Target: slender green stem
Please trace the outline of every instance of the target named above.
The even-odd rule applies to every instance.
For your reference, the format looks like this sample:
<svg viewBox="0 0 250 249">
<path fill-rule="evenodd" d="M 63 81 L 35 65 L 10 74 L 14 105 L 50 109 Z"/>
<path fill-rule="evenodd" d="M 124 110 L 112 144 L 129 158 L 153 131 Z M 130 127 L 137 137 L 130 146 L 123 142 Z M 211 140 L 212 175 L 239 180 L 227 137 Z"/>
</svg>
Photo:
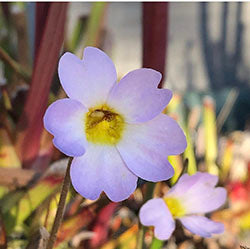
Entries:
<svg viewBox="0 0 250 249">
<path fill-rule="evenodd" d="M 60 198 L 57 210 L 55 219 L 53 225 L 47 245 L 46 249 L 52 249 L 56 239 L 58 229 L 59 229 L 61 222 L 63 217 L 66 200 L 67 194 L 69 190 L 70 186 L 70 169 L 72 161 L 73 158 L 69 158 L 68 164 L 62 187 L 61 192 Z"/>
</svg>

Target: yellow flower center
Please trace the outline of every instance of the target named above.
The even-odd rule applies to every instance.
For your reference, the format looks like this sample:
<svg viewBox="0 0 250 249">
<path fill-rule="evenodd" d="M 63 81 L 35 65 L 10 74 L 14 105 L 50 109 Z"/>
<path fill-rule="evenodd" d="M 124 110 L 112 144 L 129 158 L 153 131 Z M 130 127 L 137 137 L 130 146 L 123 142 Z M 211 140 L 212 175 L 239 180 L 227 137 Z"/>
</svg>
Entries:
<svg viewBox="0 0 250 249">
<path fill-rule="evenodd" d="M 94 108 L 90 108 L 88 112 L 85 117 L 85 129 L 86 137 L 88 141 L 93 143 L 98 144 L 113 145 L 118 143 L 122 136 L 125 124 L 124 119 L 121 115 L 117 113 L 111 108 L 106 105 L 102 105 Z"/>
<path fill-rule="evenodd" d="M 177 198 L 169 197 L 165 197 L 164 200 L 173 217 L 175 218 L 184 216 L 185 214 L 185 209 L 181 203 Z"/>
</svg>

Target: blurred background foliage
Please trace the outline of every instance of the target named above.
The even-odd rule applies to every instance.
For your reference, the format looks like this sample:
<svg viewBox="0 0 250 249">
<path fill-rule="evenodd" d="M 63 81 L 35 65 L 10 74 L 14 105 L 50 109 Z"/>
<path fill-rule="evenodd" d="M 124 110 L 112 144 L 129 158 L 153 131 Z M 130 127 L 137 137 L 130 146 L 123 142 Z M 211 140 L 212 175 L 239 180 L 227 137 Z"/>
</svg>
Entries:
<svg viewBox="0 0 250 249">
<path fill-rule="evenodd" d="M 130 70 L 141 67 L 151 67 L 161 72 L 165 76 L 159 87 L 171 88 L 174 92 L 174 97 L 165 112 L 177 120 L 185 132 L 189 144 L 183 155 L 168 157 L 177 172 L 170 181 L 153 184 L 139 180 L 137 190 L 129 199 L 120 203 L 111 203 L 104 194 L 96 201 L 90 201 L 81 197 L 72 188 L 68 196 L 64 219 L 60 227 L 55 248 L 99 248 L 103 249 L 148 248 L 154 249 L 161 248 L 237 248 L 250 245 L 250 101 L 250 56 L 248 52 L 250 44 L 250 30 L 249 3 L 109 3 L 102 2 L 90 3 L 19 3 L 0 3 L 0 166 L 0 248 L 44 248 L 52 226 L 58 202 L 60 188 L 68 160 L 52 146 L 52 137 L 43 129 L 42 118 L 49 103 L 66 96 L 60 86 L 56 68 L 59 57 L 64 51 L 71 51 L 80 57 L 85 46 L 95 46 L 103 49 L 112 57 L 117 68 L 119 78 Z M 226 230 L 224 234 L 205 240 L 189 233 L 179 225 L 171 239 L 164 243 L 153 238 L 153 230 L 138 226 L 138 212 L 142 203 L 153 196 L 163 195 L 184 171 L 193 174 L 198 170 L 218 175 L 220 179 L 220 185 L 228 189 L 228 201 L 224 207 L 212 214 L 212 218 L 225 224 Z"/>
</svg>

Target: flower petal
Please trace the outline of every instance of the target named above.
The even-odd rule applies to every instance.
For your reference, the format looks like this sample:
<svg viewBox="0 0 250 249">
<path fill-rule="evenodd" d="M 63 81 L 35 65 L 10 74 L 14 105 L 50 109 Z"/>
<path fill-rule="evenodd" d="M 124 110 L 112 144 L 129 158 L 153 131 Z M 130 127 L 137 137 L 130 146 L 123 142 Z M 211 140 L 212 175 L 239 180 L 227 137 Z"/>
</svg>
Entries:
<svg viewBox="0 0 250 249">
<path fill-rule="evenodd" d="M 195 216 L 188 216 L 181 218 L 180 219 L 180 220 L 185 227 L 190 231 L 195 234 L 197 234 L 203 237 L 210 237 L 213 235 L 211 234 L 216 234 L 223 233 L 224 231 L 224 226 L 222 223 L 216 222 L 213 221 L 203 216 L 197 216 L 193 215 Z"/>
<path fill-rule="evenodd" d="M 83 60 L 81 60 L 73 54 L 67 52 L 60 58 L 58 71 L 60 80 L 63 87 L 68 96 L 73 99 L 77 100 L 83 103 L 87 108 L 94 106 L 98 104 L 103 104 L 106 100 L 109 92 L 112 87 L 117 80 L 117 76 L 115 68 L 112 61 L 105 53 L 98 49 L 93 47 L 88 47 L 84 49 L 84 53 Z"/>
<path fill-rule="evenodd" d="M 215 210 L 224 204 L 226 200 L 227 194 L 226 190 L 224 188 L 220 187 L 215 188 L 214 186 L 218 180 L 218 177 L 207 173 L 201 173 L 199 172 L 194 175 L 190 176 L 186 175 L 182 176 L 174 188 L 170 191 L 166 196 L 180 198 L 181 202 L 185 208 L 187 214 L 202 213 L 210 212 Z"/>
<path fill-rule="evenodd" d="M 155 237 L 161 240 L 165 240 L 169 239 L 175 228 L 175 223 L 172 216 L 165 203 L 162 198 L 157 198 L 147 201 L 141 208 L 139 214 L 140 222 L 145 226 L 153 226 L 155 227 L 154 234 L 155 232 Z"/>
<path fill-rule="evenodd" d="M 144 122 L 152 119 L 163 111 L 163 110 L 169 102 L 172 97 L 172 91 L 165 89 L 158 89 L 157 86 L 161 79 L 161 74 L 155 70 L 143 68 L 132 71 L 122 78 L 118 84 L 115 84 L 109 95 L 107 102 L 109 105 L 119 112 L 124 115 L 126 122 L 133 123 Z"/>
<path fill-rule="evenodd" d="M 211 189 L 212 188 L 203 187 L 203 185 L 200 189 L 196 189 L 185 194 L 185 196 L 183 199 L 183 204 L 185 207 L 187 213 L 190 214 L 201 213 L 205 213 L 213 211 L 219 208 L 220 207 L 225 203 L 227 195 L 225 188 L 219 187 Z"/>
<path fill-rule="evenodd" d="M 168 195 L 172 194 L 176 196 L 183 195 L 183 193 L 188 191 L 189 189 L 195 187 L 197 184 L 198 186 L 203 185 L 210 186 L 211 188 L 215 186 L 217 184 L 218 180 L 218 176 L 207 173 L 197 172 L 197 173 L 193 175 L 183 174 L 179 179 L 177 183 L 168 193 Z"/>
<path fill-rule="evenodd" d="M 183 132 L 176 122 L 171 118 L 163 114 L 161 114 L 152 120 L 145 123 L 137 124 L 127 124 L 121 141 L 118 143 L 117 147 L 128 167 L 133 173 L 146 180 L 155 182 L 165 180 L 170 178 L 173 176 L 174 172 L 173 168 L 167 160 L 167 155 L 178 154 L 183 152 L 186 146 L 186 140 Z"/>
<path fill-rule="evenodd" d="M 84 154 L 87 144 L 85 136 L 84 127 L 84 115 L 87 110 L 81 103 L 75 100 L 67 99 L 61 99 L 56 101 L 48 107 L 44 116 L 44 125 L 47 131 L 54 135 L 54 139 L 53 142 L 56 147 L 65 154 L 69 156 L 80 156 Z"/>
<path fill-rule="evenodd" d="M 93 200 L 97 199 L 103 190 L 111 200 L 116 202 L 121 201 L 129 197 L 133 193 L 136 188 L 137 184 L 137 177 L 133 173 L 129 171 L 124 163 L 121 158 L 115 147 L 109 146 L 97 146 L 90 144 L 86 152 L 82 157 L 76 158 L 73 160 L 71 168 L 71 175 L 72 183 L 77 192 L 86 198 Z"/>
</svg>

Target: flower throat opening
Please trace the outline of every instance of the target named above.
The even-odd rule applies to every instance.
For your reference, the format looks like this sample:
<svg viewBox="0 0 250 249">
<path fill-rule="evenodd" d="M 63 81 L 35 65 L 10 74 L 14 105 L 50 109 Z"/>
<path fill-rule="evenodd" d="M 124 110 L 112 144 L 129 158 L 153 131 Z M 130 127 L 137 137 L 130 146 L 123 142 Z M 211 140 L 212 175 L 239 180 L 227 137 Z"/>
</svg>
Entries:
<svg viewBox="0 0 250 249">
<path fill-rule="evenodd" d="M 183 206 L 180 201 L 176 198 L 170 197 L 165 197 L 164 200 L 170 212 L 174 218 L 181 217 L 185 215 L 185 210 Z"/>
<path fill-rule="evenodd" d="M 86 137 L 88 141 L 96 144 L 113 145 L 118 143 L 121 139 L 124 128 L 124 120 L 122 116 L 114 111 L 114 110 L 106 105 L 104 105 L 94 108 L 90 108 L 88 113 L 86 114 L 85 121 L 85 129 Z"/>
</svg>

